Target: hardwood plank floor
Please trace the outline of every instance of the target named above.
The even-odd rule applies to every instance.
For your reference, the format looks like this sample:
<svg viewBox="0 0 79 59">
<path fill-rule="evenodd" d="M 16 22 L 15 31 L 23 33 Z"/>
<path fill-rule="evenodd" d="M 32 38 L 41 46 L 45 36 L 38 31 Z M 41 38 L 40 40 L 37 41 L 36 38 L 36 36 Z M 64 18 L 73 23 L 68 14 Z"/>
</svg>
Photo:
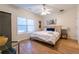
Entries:
<svg viewBox="0 0 79 59">
<path fill-rule="evenodd" d="M 37 41 L 29 40 L 25 40 L 19 43 L 19 51 L 20 49 L 19 53 L 22 54 L 78 54 L 79 52 L 79 44 L 74 40 L 68 39 L 64 40 L 66 39 L 59 39 L 56 44 L 55 46 L 54 46 L 47 44 Z M 15 47 L 17 51 L 18 51 L 18 46 L 16 45 Z M 18 52 L 17 52 L 17 53 L 18 53 Z"/>
</svg>

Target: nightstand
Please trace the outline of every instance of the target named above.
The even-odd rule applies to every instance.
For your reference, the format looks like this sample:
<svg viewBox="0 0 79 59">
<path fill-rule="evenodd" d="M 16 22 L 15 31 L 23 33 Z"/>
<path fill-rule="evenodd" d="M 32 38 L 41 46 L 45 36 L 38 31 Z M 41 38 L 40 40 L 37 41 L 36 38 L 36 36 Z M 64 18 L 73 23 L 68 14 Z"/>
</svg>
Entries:
<svg viewBox="0 0 79 59">
<path fill-rule="evenodd" d="M 68 38 L 68 34 L 67 29 L 61 29 L 61 39 L 67 39 Z"/>
</svg>

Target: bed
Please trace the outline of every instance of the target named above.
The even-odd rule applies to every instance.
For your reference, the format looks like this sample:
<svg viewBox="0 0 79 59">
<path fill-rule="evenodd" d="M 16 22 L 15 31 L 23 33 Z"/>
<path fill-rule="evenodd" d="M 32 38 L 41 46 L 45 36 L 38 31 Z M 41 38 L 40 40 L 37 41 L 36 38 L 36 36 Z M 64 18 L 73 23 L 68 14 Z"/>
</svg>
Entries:
<svg viewBox="0 0 79 59">
<path fill-rule="evenodd" d="M 36 40 L 48 43 L 54 45 L 55 45 L 55 44 L 60 37 L 60 36 L 59 32 L 53 31 L 38 31 L 31 34 L 31 39 L 34 40 L 32 39 Z"/>
<path fill-rule="evenodd" d="M 61 34 L 61 25 L 49 25 L 51 26 L 46 26 L 44 31 L 38 31 L 31 34 L 31 39 L 34 40 L 32 39 L 40 41 L 54 45 L 55 45 L 59 38 L 60 38 Z"/>
</svg>

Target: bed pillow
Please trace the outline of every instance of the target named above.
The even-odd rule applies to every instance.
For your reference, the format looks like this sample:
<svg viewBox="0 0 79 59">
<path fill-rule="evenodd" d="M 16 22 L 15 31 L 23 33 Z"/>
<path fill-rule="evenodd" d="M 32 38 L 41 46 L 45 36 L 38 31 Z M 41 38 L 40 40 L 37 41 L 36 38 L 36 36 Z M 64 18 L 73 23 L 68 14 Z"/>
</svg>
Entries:
<svg viewBox="0 0 79 59">
<path fill-rule="evenodd" d="M 55 28 L 48 28 L 45 30 L 50 31 L 55 31 Z"/>
</svg>

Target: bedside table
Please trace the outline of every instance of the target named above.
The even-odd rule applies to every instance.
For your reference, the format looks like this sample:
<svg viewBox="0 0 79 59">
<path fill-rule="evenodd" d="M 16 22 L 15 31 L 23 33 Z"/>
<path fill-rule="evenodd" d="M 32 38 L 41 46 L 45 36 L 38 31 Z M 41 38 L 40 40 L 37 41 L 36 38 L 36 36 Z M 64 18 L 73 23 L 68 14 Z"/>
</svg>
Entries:
<svg viewBox="0 0 79 59">
<path fill-rule="evenodd" d="M 61 29 L 61 39 L 67 39 L 68 38 L 68 34 L 67 29 Z"/>
</svg>

